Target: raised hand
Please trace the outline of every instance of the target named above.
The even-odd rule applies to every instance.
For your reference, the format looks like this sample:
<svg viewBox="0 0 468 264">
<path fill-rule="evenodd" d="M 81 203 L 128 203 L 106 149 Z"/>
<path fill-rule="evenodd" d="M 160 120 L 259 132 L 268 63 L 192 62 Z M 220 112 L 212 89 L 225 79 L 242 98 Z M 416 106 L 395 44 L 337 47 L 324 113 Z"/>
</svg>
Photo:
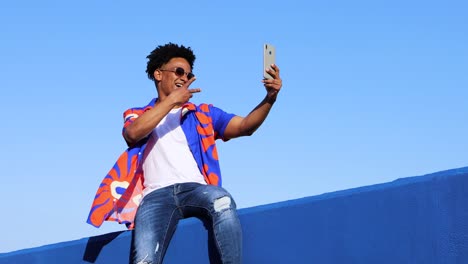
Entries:
<svg viewBox="0 0 468 264">
<path fill-rule="evenodd" d="M 192 97 L 194 93 L 198 93 L 201 92 L 201 88 L 195 88 L 189 89 L 189 86 L 197 79 L 194 77 L 179 86 L 176 86 L 179 88 L 176 88 L 170 93 L 168 97 L 174 105 L 178 105 L 179 106 L 184 104 L 189 101 Z"/>
<path fill-rule="evenodd" d="M 280 70 L 278 66 L 274 64 L 272 64 L 270 70 L 269 68 L 266 72 L 271 75 L 274 79 L 266 79 L 262 80 L 267 91 L 267 98 L 270 100 L 276 100 L 277 95 L 281 89 L 282 85 L 282 80 L 280 77 Z"/>
</svg>

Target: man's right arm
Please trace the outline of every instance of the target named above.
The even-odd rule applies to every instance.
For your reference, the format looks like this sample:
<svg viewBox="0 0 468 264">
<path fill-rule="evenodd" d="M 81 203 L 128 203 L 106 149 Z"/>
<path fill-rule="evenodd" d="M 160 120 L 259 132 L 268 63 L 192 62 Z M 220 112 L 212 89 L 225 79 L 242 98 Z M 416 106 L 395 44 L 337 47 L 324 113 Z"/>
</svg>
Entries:
<svg viewBox="0 0 468 264">
<path fill-rule="evenodd" d="M 184 104 L 189 101 L 193 93 L 197 93 L 201 91 L 199 88 L 189 89 L 190 84 L 194 82 L 197 78 L 192 78 L 184 83 L 182 87 L 173 90 L 167 95 L 158 93 L 159 98 L 152 109 L 145 111 L 139 116 L 131 117 L 130 121 L 125 118 L 124 125 L 123 136 L 128 146 L 132 146 L 150 134 L 152 131 L 159 123 L 170 111 L 172 109 L 176 107 L 180 107 Z"/>
<path fill-rule="evenodd" d="M 192 89 L 188 89 L 188 87 L 195 79 L 194 77 L 182 87 L 174 90 L 167 96 L 159 98 L 152 109 L 145 111 L 140 116 L 132 116 L 128 121 L 126 117 L 124 125 L 123 136 L 128 146 L 132 146 L 150 134 L 152 131 L 169 112 L 172 109 L 176 107 L 180 107 L 184 104 L 189 101 L 193 93 L 197 93 L 201 91 L 199 88 Z"/>
</svg>

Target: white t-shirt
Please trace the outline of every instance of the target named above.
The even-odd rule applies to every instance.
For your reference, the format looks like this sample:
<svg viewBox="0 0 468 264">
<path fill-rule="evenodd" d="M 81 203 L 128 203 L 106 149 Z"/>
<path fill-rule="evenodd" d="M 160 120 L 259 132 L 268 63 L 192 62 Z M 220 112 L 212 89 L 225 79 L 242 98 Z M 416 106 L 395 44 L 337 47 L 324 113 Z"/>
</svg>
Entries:
<svg viewBox="0 0 468 264">
<path fill-rule="evenodd" d="M 206 183 L 189 148 L 187 140 L 180 124 L 182 107 L 177 109 L 172 109 L 161 121 L 151 133 L 144 154 L 142 164 L 144 179 L 144 189 L 143 194 L 144 196 L 157 189 L 178 183 L 193 182 L 204 184 Z"/>
</svg>

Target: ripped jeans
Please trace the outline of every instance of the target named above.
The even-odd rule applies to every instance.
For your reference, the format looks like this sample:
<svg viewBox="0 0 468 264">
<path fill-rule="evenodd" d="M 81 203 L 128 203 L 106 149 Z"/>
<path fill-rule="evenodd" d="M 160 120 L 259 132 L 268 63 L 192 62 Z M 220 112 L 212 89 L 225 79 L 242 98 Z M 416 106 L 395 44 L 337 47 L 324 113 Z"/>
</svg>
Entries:
<svg viewBox="0 0 468 264">
<path fill-rule="evenodd" d="M 242 259 L 242 232 L 234 201 L 229 193 L 221 187 L 196 183 L 181 183 L 162 188 L 154 191 L 145 196 L 138 209 L 135 220 L 135 228 L 132 235 L 131 254 L 131 261 L 135 264 L 161 264 L 168 246 L 180 219 L 191 217 L 198 217 L 212 230 L 208 230 L 213 236 L 219 258 L 224 264 L 240 264 Z"/>
</svg>

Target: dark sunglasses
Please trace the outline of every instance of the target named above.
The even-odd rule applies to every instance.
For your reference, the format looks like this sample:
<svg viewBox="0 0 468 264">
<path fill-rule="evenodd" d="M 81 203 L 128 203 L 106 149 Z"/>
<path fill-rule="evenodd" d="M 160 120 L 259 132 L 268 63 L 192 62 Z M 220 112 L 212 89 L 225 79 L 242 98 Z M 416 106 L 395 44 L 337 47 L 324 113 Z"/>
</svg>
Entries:
<svg viewBox="0 0 468 264">
<path fill-rule="evenodd" d="M 162 71 L 166 71 L 173 72 L 179 77 L 183 77 L 181 76 L 186 75 L 189 80 L 193 78 L 195 75 L 191 72 L 186 72 L 183 68 L 179 67 L 178 67 L 173 70 L 161 69 L 159 70 Z"/>
</svg>

